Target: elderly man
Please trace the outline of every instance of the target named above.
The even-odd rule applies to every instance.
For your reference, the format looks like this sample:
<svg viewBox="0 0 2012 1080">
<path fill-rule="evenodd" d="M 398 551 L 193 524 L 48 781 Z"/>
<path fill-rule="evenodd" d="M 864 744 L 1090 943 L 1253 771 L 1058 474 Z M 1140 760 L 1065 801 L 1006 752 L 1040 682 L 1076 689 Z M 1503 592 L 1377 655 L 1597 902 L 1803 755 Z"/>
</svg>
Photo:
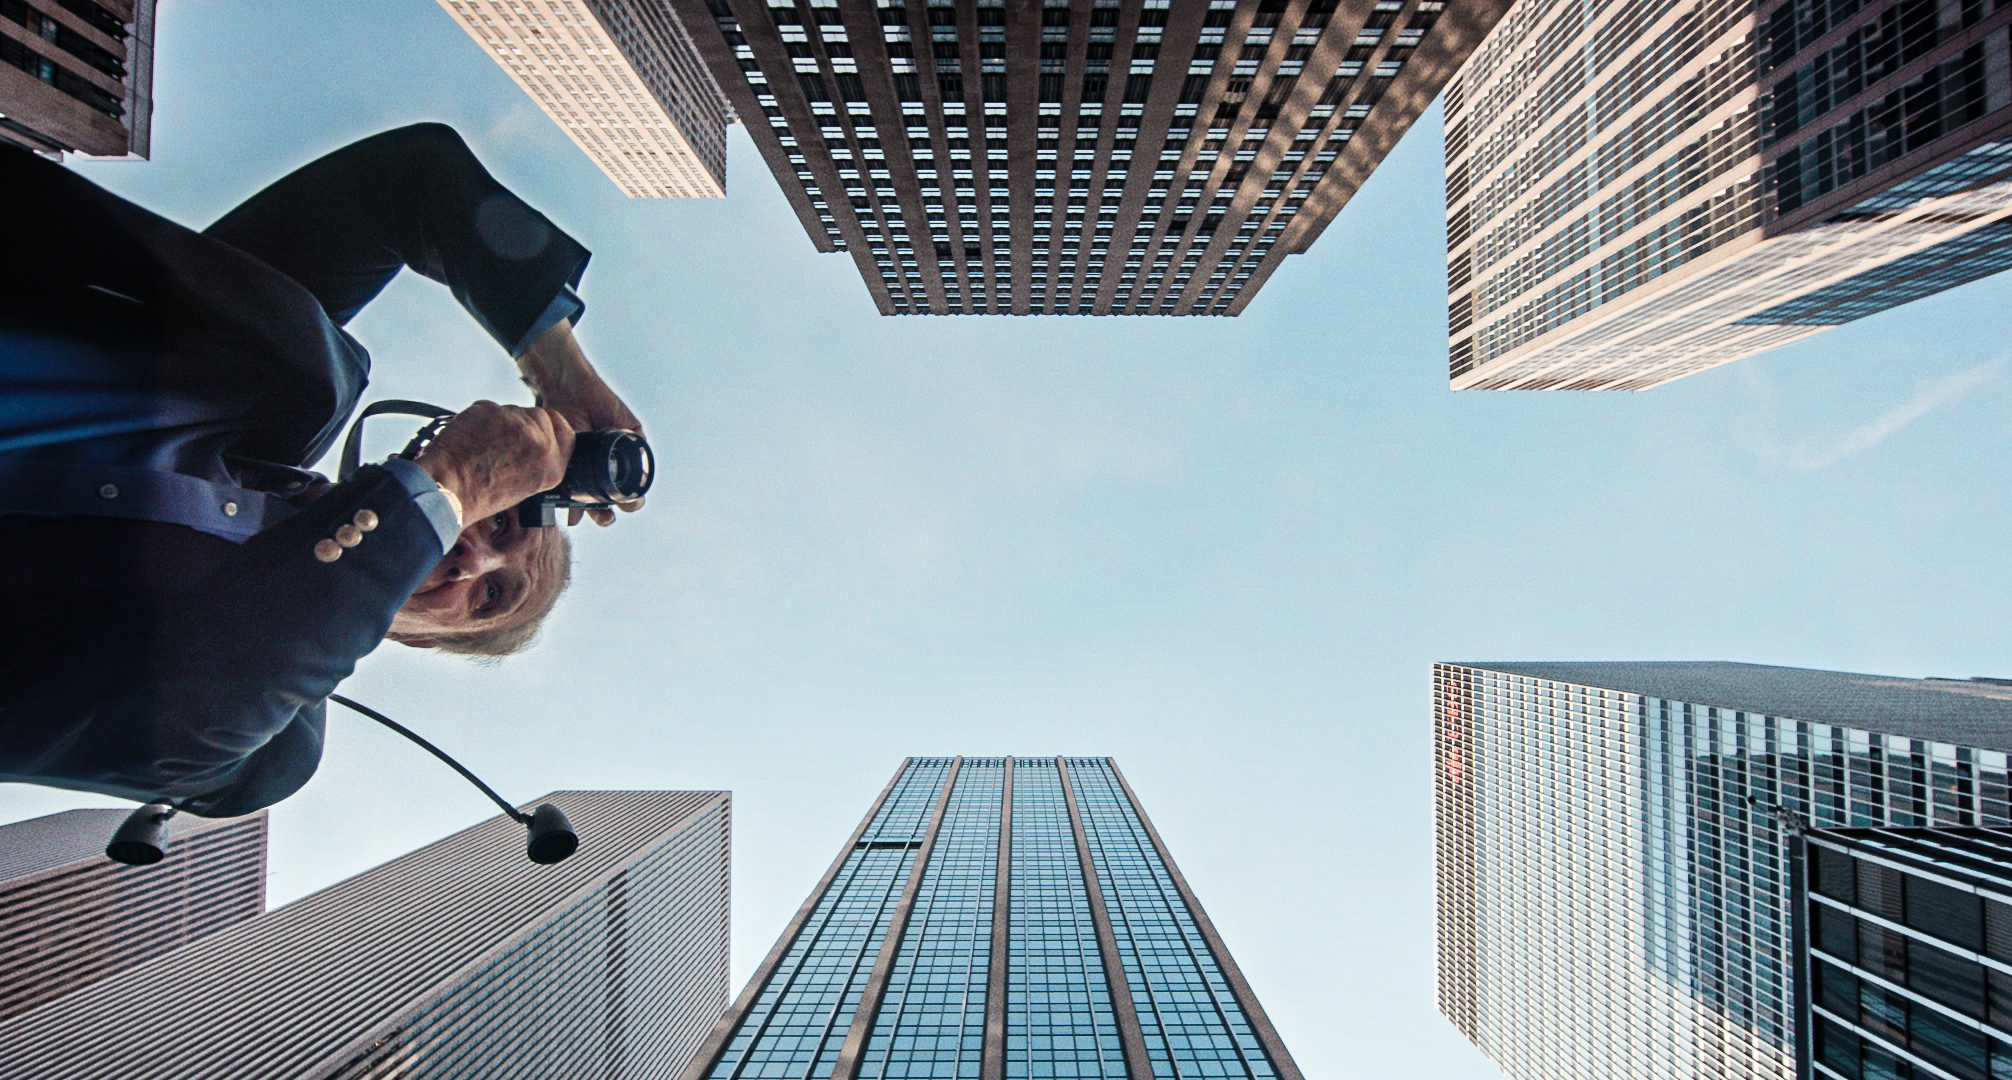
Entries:
<svg viewBox="0 0 2012 1080">
<path fill-rule="evenodd" d="M 204 816 L 242 815 L 285 798 L 307 781 L 319 763 L 326 696 L 379 641 L 497 656 L 526 645 L 568 580 L 569 550 L 559 529 L 522 526 L 512 507 L 560 481 L 576 430 L 641 427 L 582 354 L 570 330 L 584 308 L 574 292 L 589 253 L 490 177 L 451 128 L 425 123 L 369 137 L 300 168 L 198 234 L 107 193 L 58 165 L 0 146 L 0 204 L 7 207 L 8 254 L 0 259 L 0 724 L 0 778 L 169 803 Z M 441 283 L 518 364 L 540 407 L 477 402 L 454 417 L 412 461 L 394 459 L 333 483 L 305 469 L 330 447 L 357 405 L 369 372 L 369 355 L 342 327 L 405 266 Z"/>
</svg>

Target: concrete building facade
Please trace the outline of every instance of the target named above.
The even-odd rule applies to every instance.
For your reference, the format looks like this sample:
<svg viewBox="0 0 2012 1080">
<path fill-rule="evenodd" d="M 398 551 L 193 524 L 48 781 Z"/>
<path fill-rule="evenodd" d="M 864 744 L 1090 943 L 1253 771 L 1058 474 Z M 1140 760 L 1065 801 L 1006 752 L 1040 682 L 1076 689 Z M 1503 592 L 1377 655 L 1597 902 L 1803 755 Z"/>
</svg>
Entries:
<svg viewBox="0 0 2012 1080">
<path fill-rule="evenodd" d="M 1057 1080 L 1150 1080 L 1171 1077 L 1300 1078 L 1300 1073 L 1116 765 L 1106 758 L 926 757 L 906 760 L 684 1074 L 683 1080 L 966 1078 L 1048 1077 Z"/>
<path fill-rule="evenodd" d="M 53 157 L 72 152 L 96 157 L 146 159 L 151 151 L 151 133 L 155 0 L 8 0 L 0 5 L 0 141 Z"/>
<path fill-rule="evenodd" d="M 726 792 L 559 792 L 547 797 L 575 823 L 582 846 L 562 863 L 541 866 L 525 859 L 523 826 L 499 816 L 323 890 L 0 1022 L 0 1075 L 56 1080 L 210 1076 L 347 1080 L 465 1076 L 659 1078 L 678 1073 L 727 1003 L 729 796 Z"/>
<path fill-rule="evenodd" d="M 2012 823 L 2012 685 L 1986 681 L 1893 678 L 1730 663 L 1466 663 L 1434 667 L 1438 1000 L 1440 1011 L 1511 1080 L 1591 1080 L 1610 1076 L 1789 1079 L 1798 1076 L 1795 865 L 1793 817 L 1823 828 L 2001 827 Z"/>
<path fill-rule="evenodd" d="M 787 0 L 672 0 L 820 252 L 849 251 L 882 314 L 1238 314 L 1291 253 L 1305 252 L 1507 7 L 1506 0 Z"/>
<path fill-rule="evenodd" d="M 679 17 L 668 5 L 648 0 L 439 0 L 440 4 L 625 194 L 633 198 L 724 198 L 727 126 L 733 117 Z"/>
<path fill-rule="evenodd" d="M 2012 266 L 2012 8 L 1992 0 L 1701 0 L 1598 0 L 1590 5 L 1525 2 L 1499 24 L 1446 91 L 1450 379 L 1454 389 L 1645 389 L 1774 347 Z"/>
<path fill-rule="evenodd" d="M 172 821 L 164 861 L 149 867 L 124 866 L 105 858 L 104 848 L 128 813 L 119 809 L 74 810 L 0 827 L 0 1021 L 265 912 L 268 823 L 264 811 L 242 818 L 214 820 L 180 816 Z"/>
</svg>

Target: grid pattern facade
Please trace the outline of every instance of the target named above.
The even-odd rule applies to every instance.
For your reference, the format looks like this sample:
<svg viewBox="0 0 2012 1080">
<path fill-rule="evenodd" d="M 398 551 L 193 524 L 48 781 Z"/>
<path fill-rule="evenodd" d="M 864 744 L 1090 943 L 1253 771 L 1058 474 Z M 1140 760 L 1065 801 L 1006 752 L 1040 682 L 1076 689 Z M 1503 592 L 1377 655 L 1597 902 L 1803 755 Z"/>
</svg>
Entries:
<svg viewBox="0 0 2012 1080">
<path fill-rule="evenodd" d="M 724 197 L 726 156 L 725 129 L 731 118 L 719 89 L 697 55 L 691 37 L 670 7 L 647 0 L 438 0 L 441 5 L 629 198 Z"/>
<path fill-rule="evenodd" d="M 1126 1077 L 1127 1071 L 1111 985 L 1105 969 L 1059 764 L 1052 760 L 1015 760 L 1014 820 L 1004 1043 L 1005 1075 L 1014 1078 L 1048 1076 L 1078 1080 Z"/>
<path fill-rule="evenodd" d="M 1586 5 L 1526 4 L 1504 19 L 1446 90 L 1450 373 L 1454 389 L 1645 389 L 2004 268 L 2012 169 L 1999 142 L 2012 128 L 2012 10 L 1993 0 L 1703 0 L 1597 0 Z"/>
<path fill-rule="evenodd" d="M 872 1077 L 1093 1080 L 1193 1080 L 1223 1077 L 1299 1079 L 1300 1075 L 1114 764 L 1104 758 L 915 758 L 908 761 L 684 1076 L 689 1080 L 752 1076 L 813 1080 Z M 897 842 L 914 854 L 888 919 L 880 906 L 843 911 L 832 902 L 862 855 Z M 845 986 L 865 988 L 836 1012 L 828 988 L 802 980 L 807 946 L 818 940 L 856 935 L 871 939 L 846 951 L 847 959 L 877 956 L 864 978 L 848 966 Z M 814 1022 L 792 1028 L 776 1022 L 800 1003 Z M 886 822 L 907 822 L 890 838 Z"/>
<path fill-rule="evenodd" d="M 1708 704 L 1655 695 L 1623 665 L 1580 665 L 1576 676 L 1442 663 L 1433 670 L 1440 1010 L 1511 1079 L 1625 1076 L 1796 1077 L 1791 852 L 1774 815 L 1786 812 L 1826 826 L 2003 825 L 2009 821 L 2007 752 L 1921 737 L 1921 724 L 1899 724 L 1908 735 L 1799 719 L 1773 694 L 1776 712 L 1737 708 L 1739 665 L 1687 665 L 1729 671 L 1735 689 Z M 1853 677 L 1843 691 L 1896 700 L 1933 683 Z M 1951 692 L 1946 708 L 2005 720 L 2004 699 Z M 1812 710 L 1833 713 L 1836 700 L 1809 693 Z"/>
<path fill-rule="evenodd" d="M 850 251 L 882 314 L 1239 314 L 1286 255 L 1306 250 L 1508 5 L 1500 0 L 780 0 L 671 0 L 693 29 L 710 20 L 717 32 L 696 34 L 699 46 L 820 251 Z"/>
<path fill-rule="evenodd" d="M 947 759 L 930 759 L 898 780 L 817 900 L 816 908 L 773 971 L 759 998 L 745 1012 L 745 1022 L 707 1070 L 708 1080 L 739 1080 L 743 1078 L 798 1078 L 829 1074 L 839 1054 L 928 826 L 929 815 L 951 764 Z"/>
<path fill-rule="evenodd" d="M 68 150 L 99 157 L 146 159 L 150 151 L 155 0 L 0 0 L 0 142 L 58 158 Z"/>
<path fill-rule="evenodd" d="M 265 813 L 218 821 L 179 816 L 170 829 L 164 862 L 147 868 L 113 864 L 102 851 L 127 812 L 115 810 L 77 810 L 0 827 L 0 932 L 0 1021 L 265 911 L 267 824 Z"/>
<path fill-rule="evenodd" d="M 2001 829 L 1954 828 L 1817 830 L 1804 836 L 1807 858 L 1796 903 L 1807 928 L 1804 1001 L 1810 1017 L 1810 1075 L 1818 1080 L 1874 1080 L 1881 1077 L 1986 1080 L 2012 1076 L 2012 834 Z"/>
<path fill-rule="evenodd" d="M 1176 886 L 1111 771 L 1071 766 L 1072 784 L 1096 872 L 1105 887 L 1115 939 L 1155 1077 L 1238 1076 L 1269 1078 L 1276 1075 L 1221 970 L 1209 960 L 1207 944 L 1182 900 Z"/>
<path fill-rule="evenodd" d="M 922 877 L 900 950 L 895 956 L 859 1069 L 861 1078 L 973 1080 L 980 1078 L 990 973 L 990 932 L 993 921 L 1004 776 L 1004 762 L 965 762 L 950 797 L 944 821 Z"/>
<path fill-rule="evenodd" d="M 727 1000 L 729 798 L 725 792 L 559 792 L 547 797 L 576 823 L 583 846 L 563 863 L 543 867 L 524 859 L 524 827 L 500 816 L 324 890 L 160 956 L 0 1023 L 0 1075 L 55 1080 L 122 1077 L 433 1078 L 472 1076 L 663 1077 L 688 1062 Z"/>
</svg>

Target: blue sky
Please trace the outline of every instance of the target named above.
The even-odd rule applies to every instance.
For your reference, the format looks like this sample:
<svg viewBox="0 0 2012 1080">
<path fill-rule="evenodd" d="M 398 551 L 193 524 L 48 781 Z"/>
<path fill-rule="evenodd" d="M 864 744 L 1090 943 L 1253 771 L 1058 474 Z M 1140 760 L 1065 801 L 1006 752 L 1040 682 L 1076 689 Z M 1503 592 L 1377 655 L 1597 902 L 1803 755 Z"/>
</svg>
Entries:
<svg viewBox="0 0 2012 1080">
<path fill-rule="evenodd" d="M 743 980 L 906 753 L 1111 753 L 1125 770 L 1308 1076 L 1497 1076 L 1433 1009 L 1429 663 L 1442 659 L 1732 659 L 1900 675 L 2012 675 L 2006 615 L 2007 278 L 1993 278 L 1641 395 L 1449 393 L 1446 384 L 1440 124 L 1428 113 L 1309 254 L 1289 259 L 1240 318 L 880 318 L 847 256 L 817 256 L 744 133 L 733 132 L 726 201 L 627 201 L 434 4 L 420 0 L 317 4 L 173 0 L 161 8 L 153 161 L 82 166 L 94 180 L 188 224 L 200 226 L 277 174 L 349 139 L 422 118 L 455 124 L 499 176 L 594 249 L 581 340 L 646 422 L 664 469 L 646 512 L 577 538 L 576 584 L 538 650 L 492 669 L 385 645 L 343 689 L 428 734 L 517 800 L 562 787 L 725 788 L 735 792 L 735 981 Z M 430 759 L 348 715 L 335 715 L 318 779 L 274 812 L 273 900 L 297 897 L 484 817 L 489 806 Z M 351 327 L 376 356 L 375 396 L 523 401 L 509 364 L 436 286 L 407 276 Z M 0 821 L 108 800 L 0 785 Z"/>
</svg>

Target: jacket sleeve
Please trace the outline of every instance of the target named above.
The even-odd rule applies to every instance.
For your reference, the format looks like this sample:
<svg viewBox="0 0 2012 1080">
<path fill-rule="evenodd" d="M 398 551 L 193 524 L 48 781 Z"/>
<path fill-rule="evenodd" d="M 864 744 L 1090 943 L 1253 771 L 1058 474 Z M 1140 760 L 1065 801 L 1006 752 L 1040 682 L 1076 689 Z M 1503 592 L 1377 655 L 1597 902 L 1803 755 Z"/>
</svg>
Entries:
<svg viewBox="0 0 2012 1080">
<path fill-rule="evenodd" d="M 0 739 L 0 777 L 143 799 L 167 799 L 198 815 L 216 817 L 246 814 L 292 795 L 315 772 L 321 752 L 325 698 L 384 637 L 397 610 L 440 557 L 454 534 L 429 515 L 425 497 L 439 498 L 417 469 L 370 466 L 277 525 L 238 546 L 173 603 L 168 625 L 147 635 L 146 647 L 134 649 L 135 635 L 112 625 L 66 656 L 71 699 L 58 722 L 42 725 L 32 745 Z M 359 520 L 376 525 L 330 561 L 317 556 L 315 548 Z"/>
</svg>

